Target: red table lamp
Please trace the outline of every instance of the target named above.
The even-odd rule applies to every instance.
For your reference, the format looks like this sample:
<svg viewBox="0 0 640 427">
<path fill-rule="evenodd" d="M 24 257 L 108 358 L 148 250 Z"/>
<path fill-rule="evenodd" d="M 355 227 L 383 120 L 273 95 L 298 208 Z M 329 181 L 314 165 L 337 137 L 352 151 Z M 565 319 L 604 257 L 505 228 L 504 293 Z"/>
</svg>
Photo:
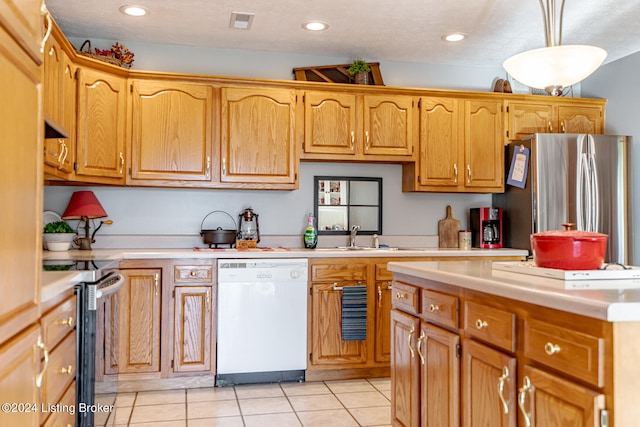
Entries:
<svg viewBox="0 0 640 427">
<path fill-rule="evenodd" d="M 92 235 L 90 235 L 90 229 L 89 220 L 106 217 L 107 214 L 95 195 L 92 191 L 75 191 L 72 195 L 68 205 L 61 219 L 73 219 L 85 221 L 85 237 L 78 237 L 76 242 L 80 247 L 81 250 L 91 250 L 91 243 L 95 242 L 94 237 L 99 228 L 104 224 L 112 224 L 112 220 L 101 221 L 99 226 L 95 229 Z"/>
</svg>

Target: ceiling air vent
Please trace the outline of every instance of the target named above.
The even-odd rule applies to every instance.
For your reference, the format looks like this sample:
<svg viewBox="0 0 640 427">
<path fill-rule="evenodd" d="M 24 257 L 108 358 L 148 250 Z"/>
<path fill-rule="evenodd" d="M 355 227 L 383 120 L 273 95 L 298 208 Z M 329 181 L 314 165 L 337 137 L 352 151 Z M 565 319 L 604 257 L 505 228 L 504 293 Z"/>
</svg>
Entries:
<svg viewBox="0 0 640 427">
<path fill-rule="evenodd" d="M 234 29 L 238 29 L 249 30 L 251 27 L 253 19 L 255 15 L 254 13 L 240 12 L 232 12 L 229 27 Z"/>
</svg>

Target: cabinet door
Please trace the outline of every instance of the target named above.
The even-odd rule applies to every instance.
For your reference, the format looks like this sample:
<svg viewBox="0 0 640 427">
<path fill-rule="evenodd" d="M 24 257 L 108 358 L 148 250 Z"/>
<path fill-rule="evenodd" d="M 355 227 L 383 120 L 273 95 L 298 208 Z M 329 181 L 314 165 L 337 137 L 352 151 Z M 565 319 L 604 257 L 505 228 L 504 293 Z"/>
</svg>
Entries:
<svg viewBox="0 0 640 427">
<path fill-rule="evenodd" d="M 312 297 L 311 332 L 312 350 L 311 365 L 331 365 L 352 367 L 356 365 L 365 364 L 367 360 L 367 341 L 343 341 L 341 332 L 342 318 L 341 312 L 342 302 L 342 294 L 340 290 L 334 290 L 333 284 L 321 283 L 312 283 Z M 338 287 L 356 285 L 352 282 L 336 282 Z"/>
<path fill-rule="evenodd" d="M 42 64 L 43 58 L 41 48 L 44 32 L 43 21 L 43 17 L 40 12 L 43 4 L 43 0 L 0 0 L 0 21 L 15 41 L 31 58 L 37 65 Z"/>
<path fill-rule="evenodd" d="M 51 119 L 58 124 L 62 124 L 62 78 L 64 70 L 64 54 L 59 42 L 54 37 L 49 37 L 45 45 L 44 52 L 43 85 L 43 111 L 46 119 Z"/>
<path fill-rule="evenodd" d="M 578 133 L 603 134 L 603 108 L 598 106 L 594 107 L 584 106 L 558 106 L 558 120 L 561 132 L 568 133 Z"/>
<path fill-rule="evenodd" d="M 176 286 L 175 290 L 174 313 L 175 317 L 174 328 L 174 372 L 211 371 L 212 367 L 212 286 Z"/>
<path fill-rule="evenodd" d="M 465 160 L 464 183 L 466 189 L 472 191 L 503 191 L 504 149 L 502 134 L 502 103 L 494 101 L 465 101 Z"/>
<path fill-rule="evenodd" d="M 69 173 L 73 173 L 73 168 L 76 158 L 76 122 L 77 102 L 76 98 L 77 92 L 76 67 L 68 56 L 63 53 L 62 92 L 62 102 L 61 125 L 68 132 L 69 137 L 64 140 L 65 145 L 62 160 L 59 168 L 62 172 Z"/>
<path fill-rule="evenodd" d="M 36 406 L 29 406 L 27 410 L 23 410 L 7 411 L 3 409 L 0 413 L 0 426 L 23 426 L 28 427 L 39 426 L 40 404 L 39 389 L 36 385 L 36 377 L 40 370 L 40 360 L 41 352 L 36 345 L 38 341 L 39 329 L 36 325 L 32 326 L 15 338 L 0 347 L 0 400 L 4 403 L 21 405 L 25 404 Z"/>
<path fill-rule="evenodd" d="M 121 269 L 121 273 L 125 276 L 125 283 L 121 289 L 107 299 L 105 306 L 105 374 L 115 374 L 149 372 L 160 372 L 160 329 L 161 269 Z"/>
<path fill-rule="evenodd" d="M 447 331 L 443 329 L 423 322 L 420 329 L 420 334 L 416 345 L 421 362 L 420 385 L 421 418 L 423 426 L 434 427 L 458 427 L 460 423 L 460 370 L 459 347 L 460 337 L 456 334 Z"/>
<path fill-rule="evenodd" d="M 413 98 L 409 96 L 393 95 L 364 95 L 364 128 L 362 137 L 364 141 L 364 155 L 399 156 L 410 156 L 413 152 Z"/>
<path fill-rule="evenodd" d="M 77 166 L 76 175 L 81 176 L 80 180 L 90 182 L 100 182 L 116 184 L 124 184 L 125 155 L 126 84 L 126 80 L 118 76 L 84 67 L 80 67 L 78 71 L 78 94 L 77 117 Z"/>
<path fill-rule="evenodd" d="M 304 132 L 304 153 L 333 154 L 356 154 L 356 133 L 358 128 L 356 110 L 356 96 L 351 94 L 324 92 L 305 92 L 304 104 L 305 127 Z"/>
<path fill-rule="evenodd" d="M 391 418 L 393 426 L 414 427 L 420 425 L 420 377 L 420 361 L 416 349 L 416 343 L 420 327 L 419 319 L 394 309 L 391 313 L 391 344 L 392 348 L 391 359 Z"/>
<path fill-rule="evenodd" d="M 131 180 L 138 184 L 150 184 L 155 180 L 196 181 L 211 181 L 212 156 L 213 87 L 206 85 L 162 81 L 158 82 L 141 80 L 132 82 Z"/>
<path fill-rule="evenodd" d="M 604 395 L 574 383 L 567 381 L 556 376 L 529 366 L 524 366 L 522 385 L 519 392 L 519 400 L 523 417 L 529 420 L 531 427 L 591 427 L 600 425 L 599 419 L 600 410 L 604 409 L 605 399 Z"/>
<path fill-rule="evenodd" d="M 293 188 L 297 181 L 297 153 L 295 141 L 295 117 L 296 95 L 295 90 L 256 88 L 222 88 L 222 105 L 221 182 L 232 183 L 281 184 L 283 188 Z"/>
<path fill-rule="evenodd" d="M 511 140 L 515 140 L 534 133 L 545 133 L 558 131 L 554 127 L 555 120 L 553 108 L 552 104 L 542 103 L 518 103 L 506 102 L 508 122 L 508 130 L 507 137 Z"/>
<path fill-rule="evenodd" d="M 464 427 L 484 426 L 501 427 L 516 427 L 517 418 L 516 393 L 517 395 L 516 359 L 513 357 L 468 339 L 464 343 L 462 352 L 463 362 L 462 369 L 463 411 L 462 415 Z"/>
<path fill-rule="evenodd" d="M 463 173 L 463 165 L 459 162 L 461 150 L 460 145 L 461 139 L 459 133 L 460 127 L 459 106 L 459 100 L 451 98 L 421 98 L 419 106 L 420 110 L 419 159 L 419 184 L 429 186 L 457 187 L 459 173 Z"/>
<path fill-rule="evenodd" d="M 40 81 L 42 70 L 11 40 L 0 26 L 0 78 L 0 153 L 0 191 L 3 206 L 0 210 L 0 223 L 11 225 L 3 230 L 0 242 L 0 270 L 2 278 L 0 308 L 0 344 L 4 341 L 38 319 L 40 294 L 39 289 L 42 252 L 42 178 L 43 127 L 40 99 Z"/>
<path fill-rule="evenodd" d="M 391 326 L 390 316 L 392 303 L 391 292 L 391 282 L 386 282 L 378 281 L 376 285 L 375 325 L 374 346 L 374 359 L 376 363 L 383 363 L 388 364 L 391 359 L 391 341 L 390 324 Z"/>
</svg>

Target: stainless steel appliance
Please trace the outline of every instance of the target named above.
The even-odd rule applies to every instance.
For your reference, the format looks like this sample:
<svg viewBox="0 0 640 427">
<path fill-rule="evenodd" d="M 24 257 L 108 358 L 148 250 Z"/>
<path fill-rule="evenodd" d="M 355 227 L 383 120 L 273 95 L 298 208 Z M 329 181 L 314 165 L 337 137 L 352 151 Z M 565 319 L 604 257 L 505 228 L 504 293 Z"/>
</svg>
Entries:
<svg viewBox="0 0 640 427">
<path fill-rule="evenodd" d="M 529 157 L 524 188 L 507 185 L 504 194 L 493 194 L 493 205 L 503 208 L 505 246 L 530 249 L 530 234 L 544 231 L 562 229 L 562 223 L 575 223 L 578 230 L 599 232 L 609 235 L 605 262 L 629 264 L 631 259 L 631 227 L 629 178 L 630 138 L 625 136 L 574 134 L 534 134 L 522 140 L 511 142 L 506 148 L 506 171 L 509 171 L 514 152 L 522 147 L 529 149 Z"/>
<path fill-rule="evenodd" d="M 306 259 L 220 259 L 218 265 L 217 369 L 216 385 L 220 386 L 249 383 L 304 381 L 307 361 L 307 333 L 308 263 Z"/>
<path fill-rule="evenodd" d="M 124 278 L 116 269 L 119 261 L 99 261 L 90 259 L 45 260 L 44 270 L 75 270 L 82 271 L 82 282 L 75 286 L 77 306 L 76 313 L 76 356 L 77 360 L 76 383 L 76 408 L 90 408 L 95 402 L 95 371 L 96 349 L 96 316 L 97 300 L 120 289 L 124 283 Z M 94 410 L 76 410 L 76 427 L 94 427 Z"/>
</svg>

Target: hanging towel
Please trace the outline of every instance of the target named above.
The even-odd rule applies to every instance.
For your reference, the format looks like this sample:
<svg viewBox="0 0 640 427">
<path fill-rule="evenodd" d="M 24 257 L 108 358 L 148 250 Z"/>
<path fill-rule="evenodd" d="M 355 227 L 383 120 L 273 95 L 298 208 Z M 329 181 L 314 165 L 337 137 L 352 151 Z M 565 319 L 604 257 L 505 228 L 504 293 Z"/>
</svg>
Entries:
<svg viewBox="0 0 640 427">
<path fill-rule="evenodd" d="M 342 290 L 342 341 L 366 340 L 367 318 L 367 290 L 366 286 L 344 286 Z"/>
</svg>

